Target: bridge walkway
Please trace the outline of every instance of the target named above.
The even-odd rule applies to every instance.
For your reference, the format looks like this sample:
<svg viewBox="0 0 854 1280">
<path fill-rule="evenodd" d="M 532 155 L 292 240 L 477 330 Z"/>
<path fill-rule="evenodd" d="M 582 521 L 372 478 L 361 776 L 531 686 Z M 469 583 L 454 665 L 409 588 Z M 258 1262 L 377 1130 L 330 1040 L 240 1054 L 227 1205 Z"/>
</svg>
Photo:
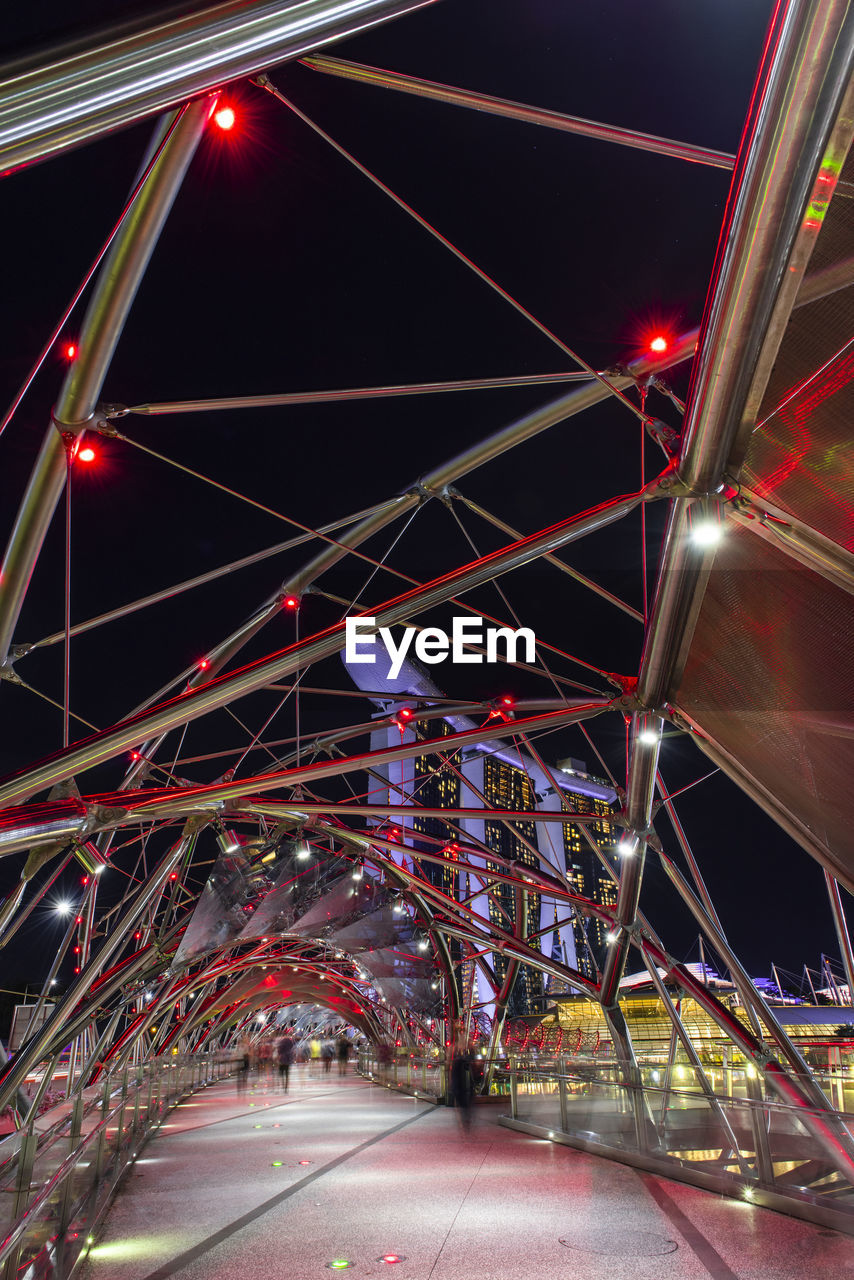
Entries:
<svg viewBox="0 0 854 1280">
<path fill-rule="evenodd" d="M 340 1080 L 334 1072 L 311 1077 L 294 1071 L 287 1096 L 274 1080 L 257 1080 L 240 1096 L 232 1081 L 212 1086 L 176 1107 L 131 1168 L 83 1268 L 83 1280 L 322 1280 L 332 1270 L 345 1270 L 360 1280 L 615 1280 L 818 1280 L 854 1280 L 854 1245 L 850 1237 L 504 1128 L 497 1121 L 501 1103 L 477 1106 L 470 1131 L 460 1129 L 456 1112 L 391 1092 L 351 1074 Z"/>
</svg>

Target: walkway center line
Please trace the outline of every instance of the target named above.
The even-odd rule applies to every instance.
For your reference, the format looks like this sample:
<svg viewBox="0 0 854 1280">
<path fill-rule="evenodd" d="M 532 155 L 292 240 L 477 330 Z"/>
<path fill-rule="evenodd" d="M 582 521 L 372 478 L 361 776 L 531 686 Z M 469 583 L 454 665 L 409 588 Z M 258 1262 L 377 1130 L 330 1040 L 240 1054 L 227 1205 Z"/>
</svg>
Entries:
<svg viewBox="0 0 854 1280">
<path fill-rule="evenodd" d="M 167 1280 L 195 1260 L 213 1249 L 230 1237 L 343 1163 L 390 1136 L 427 1114 L 432 1114 L 436 1108 L 430 1106 L 396 1125 L 357 1146 L 334 1159 L 213 1234 L 206 1239 L 148 1275 L 143 1280 Z"/>
</svg>

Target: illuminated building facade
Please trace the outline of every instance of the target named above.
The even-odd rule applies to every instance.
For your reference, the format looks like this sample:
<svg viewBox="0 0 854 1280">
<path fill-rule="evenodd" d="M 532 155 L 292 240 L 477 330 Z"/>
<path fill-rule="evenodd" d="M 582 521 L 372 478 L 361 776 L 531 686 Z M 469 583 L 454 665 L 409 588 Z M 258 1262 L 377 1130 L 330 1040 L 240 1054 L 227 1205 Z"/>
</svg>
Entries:
<svg viewBox="0 0 854 1280">
<path fill-rule="evenodd" d="M 433 809 L 498 810 L 559 813 L 563 808 L 598 817 L 593 823 L 504 821 L 480 816 L 461 817 L 456 831 L 437 816 L 416 815 L 407 823 L 399 860 L 409 866 L 404 848 L 453 857 L 452 846 L 461 838 L 484 851 L 483 870 L 499 868 L 489 860 L 487 850 L 524 868 L 550 864 L 579 894 L 599 903 L 614 904 L 617 888 L 586 838 L 585 831 L 606 855 L 613 854 L 615 839 L 611 815 L 616 796 L 612 786 L 587 774 L 583 761 L 564 761 L 560 767 L 548 768 L 508 743 L 492 741 L 443 756 L 433 754 L 383 765 L 373 771 L 369 800 L 376 805 L 415 805 Z M 593 978 L 601 964 L 605 941 L 602 922 L 568 912 L 547 895 L 500 886 L 487 895 L 477 880 L 436 863 L 423 862 L 420 868 L 435 886 L 499 928 L 524 938 L 531 947 Z M 406 662 L 394 680 L 375 666 L 368 676 L 373 691 L 389 687 L 389 698 L 375 697 L 378 724 L 371 737 L 372 751 L 438 737 L 474 727 L 474 722 L 465 716 L 414 717 L 405 696 L 442 698 L 441 692 L 413 663 Z M 521 964 L 510 994 L 507 1013 L 512 1017 L 543 1011 L 548 997 L 565 991 L 566 984 Z M 494 1010 L 494 992 L 483 971 L 464 958 L 457 943 L 450 950 L 459 968 L 461 994 L 466 995 L 477 983 L 477 1004 L 488 1015 Z M 499 988 L 507 976 L 508 959 L 496 951 L 486 958 Z M 357 684 L 364 675 L 361 666 L 348 668 Z M 427 837 L 422 843 L 413 830 Z"/>
</svg>

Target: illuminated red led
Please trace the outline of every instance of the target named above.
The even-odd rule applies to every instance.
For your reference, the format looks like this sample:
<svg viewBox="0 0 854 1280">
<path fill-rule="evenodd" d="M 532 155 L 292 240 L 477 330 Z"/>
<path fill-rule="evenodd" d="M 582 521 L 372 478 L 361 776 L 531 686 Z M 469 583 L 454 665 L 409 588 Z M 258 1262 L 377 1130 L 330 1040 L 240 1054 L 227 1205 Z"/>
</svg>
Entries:
<svg viewBox="0 0 854 1280">
<path fill-rule="evenodd" d="M 216 111 L 213 117 L 214 121 L 219 128 L 224 131 L 228 131 L 233 128 L 236 121 L 235 111 L 230 107 L 226 106 Z"/>
<path fill-rule="evenodd" d="M 651 339 L 649 345 L 650 351 L 657 354 L 661 354 L 667 351 L 669 344 L 667 338 L 660 334 L 658 334 Z"/>
<path fill-rule="evenodd" d="M 136 761 L 140 759 L 140 753 L 132 750 L 130 757 L 132 761 Z"/>
<path fill-rule="evenodd" d="M 515 699 L 510 696 L 504 696 L 501 700 L 502 704 L 506 706 L 515 706 Z"/>
<path fill-rule="evenodd" d="M 293 595 L 287 595 L 284 600 L 284 607 L 290 609 L 297 609 L 299 605 L 299 599 Z"/>
<path fill-rule="evenodd" d="M 406 720 L 411 719 L 414 713 L 410 708 L 402 708 L 399 713 L 400 717 Z"/>
<path fill-rule="evenodd" d="M 207 658 L 203 658 L 199 663 L 199 667 L 202 671 L 206 669 L 210 666 L 210 662 Z"/>
<path fill-rule="evenodd" d="M 94 449 L 86 445 L 77 452 L 77 457 L 79 461 L 86 462 L 94 461 L 96 455 Z"/>
<path fill-rule="evenodd" d="M 381 1260 L 386 1263 L 391 1264 L 399 1263 L 401 1259 L 398 1255 L 392 1254 L 383 1255 Z"/>
<path fill-rule="evenodd" d="M 66 360 L 71 361 L 77 358 L 78 350 L 77 345 L 73 342 L 65 345 L 63 349 L 63 354 Z"/>
</svg>

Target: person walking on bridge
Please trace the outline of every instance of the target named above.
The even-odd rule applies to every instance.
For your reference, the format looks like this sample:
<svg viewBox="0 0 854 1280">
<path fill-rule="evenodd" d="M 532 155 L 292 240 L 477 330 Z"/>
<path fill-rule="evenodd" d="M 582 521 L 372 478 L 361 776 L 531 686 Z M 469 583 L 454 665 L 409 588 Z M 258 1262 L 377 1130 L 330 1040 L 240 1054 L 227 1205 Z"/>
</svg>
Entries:
<svg viewBox="0 0 854 1280">
<path fill-rule="evenodd" d="M 295 1048 L 294 1041 L 287 1030 L 279 1040 L 276 1048 L 281 1085 L 284 1092 L 288 1092 L 290 1068 L 293 1062 Z"/>
</svg>

